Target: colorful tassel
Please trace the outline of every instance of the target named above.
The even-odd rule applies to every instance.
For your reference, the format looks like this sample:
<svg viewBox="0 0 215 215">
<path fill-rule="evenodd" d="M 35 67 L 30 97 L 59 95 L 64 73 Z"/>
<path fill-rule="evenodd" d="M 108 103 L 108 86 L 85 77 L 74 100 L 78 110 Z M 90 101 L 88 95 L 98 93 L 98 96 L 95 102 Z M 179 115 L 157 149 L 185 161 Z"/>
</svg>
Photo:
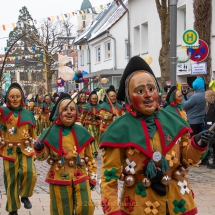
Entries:
<svg viewBox="0 0 215 215">
<path fill-rule="evenodd" d="M 81 159 L 80 158 L 79 153 L 76 158 L 76 164 L 80 164 Z"/>
<path fill-rule="evenodd" d="M 156 176 L 157 172 L 155 165 L 153 160 L 151 159 L 148 164 L 147 166 L 146 173 L 144 173 L 148 176 L 146 177 L 153 178 Z"/>
<path fill-rule="evenodd" d="M 169 166 L 168 162 L 164 156 L 162 156 L 161 161 L 161 169 L 164 174 L 166 172 L 169 171 Z"/>
</svg>

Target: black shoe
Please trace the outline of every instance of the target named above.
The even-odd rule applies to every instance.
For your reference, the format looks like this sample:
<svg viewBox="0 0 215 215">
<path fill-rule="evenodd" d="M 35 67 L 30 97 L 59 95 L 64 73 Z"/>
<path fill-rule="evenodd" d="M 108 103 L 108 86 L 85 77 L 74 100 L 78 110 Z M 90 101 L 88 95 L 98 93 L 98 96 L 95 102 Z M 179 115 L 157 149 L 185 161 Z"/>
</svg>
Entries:
<svg viewBox="0 0 215 215">
<path fill-rule="evenodd" d="M 31 203 L 27 197 L 21 197 L 21 202 L 24 203 L 24 208 L 29 209 L 33 208 L 32 207 L 32 204 Z"/>
<path fill-rule="evenodd" d="M 211 164 L 206 167 L 209 169 L 215 169 L 215 164 Z"/>
<path fill-rule="evenodd" d="M 208 160 L 204 160 L 204 158 L 199 165 L 209 165 L 209 161 Z"/>
<path fill-rule="evenodd" d="M 10 211 L 8 215 L 18 215 L 17 211 L 12 211 L 11 213 Z"/>
</svg>

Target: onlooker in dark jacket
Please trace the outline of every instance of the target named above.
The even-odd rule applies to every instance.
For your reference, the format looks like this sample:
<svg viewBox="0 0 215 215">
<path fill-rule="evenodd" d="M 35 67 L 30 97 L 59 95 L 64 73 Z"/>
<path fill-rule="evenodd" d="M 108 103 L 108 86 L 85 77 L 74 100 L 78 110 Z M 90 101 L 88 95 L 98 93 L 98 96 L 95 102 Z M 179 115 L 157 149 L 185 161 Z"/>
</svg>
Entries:
<svg viewBox="0 0 215 215">
<path fill-rule="evenodd" d="M 192 136 L 201 132 L 202 130 L 202 126 L 204 122 L 205 111 L 205 107 L 206 103 L 205 96 L 204 81 L 202 77 L 198 77 L 193 83 L 192 86 L 195 92 L 188 100 L 185 93 L 182 101 L 182 105 L 187 114 L 188 120 L 188 121 L 193 132 L 191 135 Z"/>
</svg>

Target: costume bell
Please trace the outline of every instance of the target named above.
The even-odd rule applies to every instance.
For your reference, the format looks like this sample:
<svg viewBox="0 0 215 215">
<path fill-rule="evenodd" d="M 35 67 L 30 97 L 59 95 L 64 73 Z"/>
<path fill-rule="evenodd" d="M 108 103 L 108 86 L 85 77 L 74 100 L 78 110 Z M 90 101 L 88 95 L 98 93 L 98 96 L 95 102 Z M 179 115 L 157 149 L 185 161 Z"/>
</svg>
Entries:
<svg viewBox="0 0 215 215">
<path fill-rule="evenodd" d="M 98 97 L 96 91 L 92 91 L 88 98 L 88 103 L 85 105 L 84 106 L 82 110 L 82 114 L 80 120 L 81 124 L 87 129 L 94 138 L 94 140 L 92 143 L 92 150 L 94 157 L 97 157 L 98 153 L 98 147 L 100 136 L 100 119 L 99 114 L 100 110 L 100 106 L 98 103 Z"/>
<path fill-rule="evenodd" d="M 113 85 L 111 85 L 106 91 L 108 98 L 105 98 L 106 102 L 103 102 L 101 105 L 101 109 L 99 115 L 101 119 L 100 129 L 101 133 L 104 133 L 110 124 L 116 119 L 120 116 L 124 114 L 124 110 L 122 106 L 121 105 L 117 103 L 116 97 L 116 93 L 115 89 Z"/>
<path fill-rule="evenodd" d="M 102 206 L 105 215 L 126 215 L 130 214 L 135 215 L 146 215 L 151 214 L 168 215 L 185 214 L 193 215 L 197 213 L 197 209 L 193 197 L 191 188 L 186 175 L 188 167 L 197 166 L 200 159 L 207 149 L 208 142 L 213 135 L 213 132 L 206 131 L 197 135 L 190 140 L 187 136 L 190 129 L 186 121 L 178 115 L 170 113 L 162 109 L 158 111 L 158 95 L 159 89 L 157 81 L 151 69 L 142 58 L 136 56 L 131 58 L 122 76 L 117 98 L 119 100 L 126 101 L 127 105 L 125 105 L 128 113 L 120 117 L 110 125 L 101 138 L 100 149 L 102 149 L 102 156 L 103 162 L 102 166 L 101 189 Z M 120 202 L 118 204 L 118 179 L 124 180 Z"/>
<path fill-rule="evenodd" d="M 187 121 L 187 117 L 186 113 L 183 109 L 182 104 L 182 92 L 175 87 L 177 86 L 172 86 L 169 91 L 167 95 L 166 102 L 167 100 L 167 107 L 166 105 L 165 110 L 175 113 L 179 115 L 185 120 Z"/>
<path fill-rule="evenodd" d="M 37 141 L 34 146 L 36 152 L 37 160 L 42 161 L 47 160 L 50 167 L 46 177 L 46 182 L 49 183 L 50 195 L 50 215 L 69 215 L 73 214 L 80 215 L 92 215 L 94 211 L 94 205 L 91 199 L 91 194 L 90 190 L 96 185 L 97 175 L 97 168 L 94 158 L 93 160 L 90 144 L 93 140 L 93 138 L 85 128 L 74 123 L 76 119 L 77 110 L 74 101 L 67 105 L 71 100 L 70 94 L 62 93 L 55 105 L 50 116 L 50 120 L 55 122 L 55 123 L 43 142 L 41 141 L 48 130 L 44 131 Z"/>
<path fill-rule="evenodd" d="M 19 196 L 21 196 L 21 202 L 23 202 L 26 209 L 30 209 L 32 206 L 28 198 L 32 196 L 33 192 L 36 182 L 36 171 L 34 163 L 34 155 L 33 142 L 36 137 L 36 129 L 35 131 L 36 123 L 33 115 L 30 111 L 23 108 L 24 104 L 24 95 L 22 89 L 18 83 L 12 83 L 9 88 L 6 94 L 6 101 L 7 107 L 0 107 L 0 130 L 1 134 L 0 143 L 0 155 L 3 159 L 4 173 L 4 183 L 6 191 L 7 198 L 6 209 L 9 213 L 9 215 L 17 215 L 17 212 L 20 207 L 20 201 Z"/>
</svg>

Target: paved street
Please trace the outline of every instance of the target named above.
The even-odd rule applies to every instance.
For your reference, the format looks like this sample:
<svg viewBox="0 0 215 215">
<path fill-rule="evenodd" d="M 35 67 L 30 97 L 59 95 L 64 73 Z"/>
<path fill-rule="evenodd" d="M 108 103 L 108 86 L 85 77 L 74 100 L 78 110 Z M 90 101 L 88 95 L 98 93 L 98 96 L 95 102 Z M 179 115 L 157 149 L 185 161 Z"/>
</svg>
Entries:
<svg viewBox="0 0 215 215">
<path fill-rule="evenodd" d="M 207 166 L 199 166 L 201 167 L 194 168 L 190 170 L 188 177 L 191 182 L 192 188 L 195 194 L 195 200 L 197 204 L 199 213 L 198 215 L 215 215 L 215 170 L 210 170 L 205 167 Z M 27 210 L 22 207 L 19 211 L 19 215 L 37 215 L 41 212 L 44 215 L 49 215 L 49 197 L 48 184 L 44 182 L 47 170 L 50 166 L 45 162 L 41 162 L 35 161 L 36 167 L 38 171 L 37 175 L 38 175 L 37 183 L 34 192 L 35 193 L 31 199 L 33 205 L 33 209 Z M 5 215 L 9 214 L 5 211 L 5 205 L 6 199 L 5 192 L 3 184 L 3 171 L 2 159 L 0 159 L 0 170 L 1 168 L 0 177 L 0 215 Z M 98 185 L 92 194 L 92 198 L 96 205 L 100 205 L 100 197 Z M 101 207 L 97 207 L 95 211 L 94 215 L 103 215 Z M 99 174 L 98 173 L 100 179 L 100 174 L 101 160 L 99 156 L 97 159 Z"/>
</svg>

